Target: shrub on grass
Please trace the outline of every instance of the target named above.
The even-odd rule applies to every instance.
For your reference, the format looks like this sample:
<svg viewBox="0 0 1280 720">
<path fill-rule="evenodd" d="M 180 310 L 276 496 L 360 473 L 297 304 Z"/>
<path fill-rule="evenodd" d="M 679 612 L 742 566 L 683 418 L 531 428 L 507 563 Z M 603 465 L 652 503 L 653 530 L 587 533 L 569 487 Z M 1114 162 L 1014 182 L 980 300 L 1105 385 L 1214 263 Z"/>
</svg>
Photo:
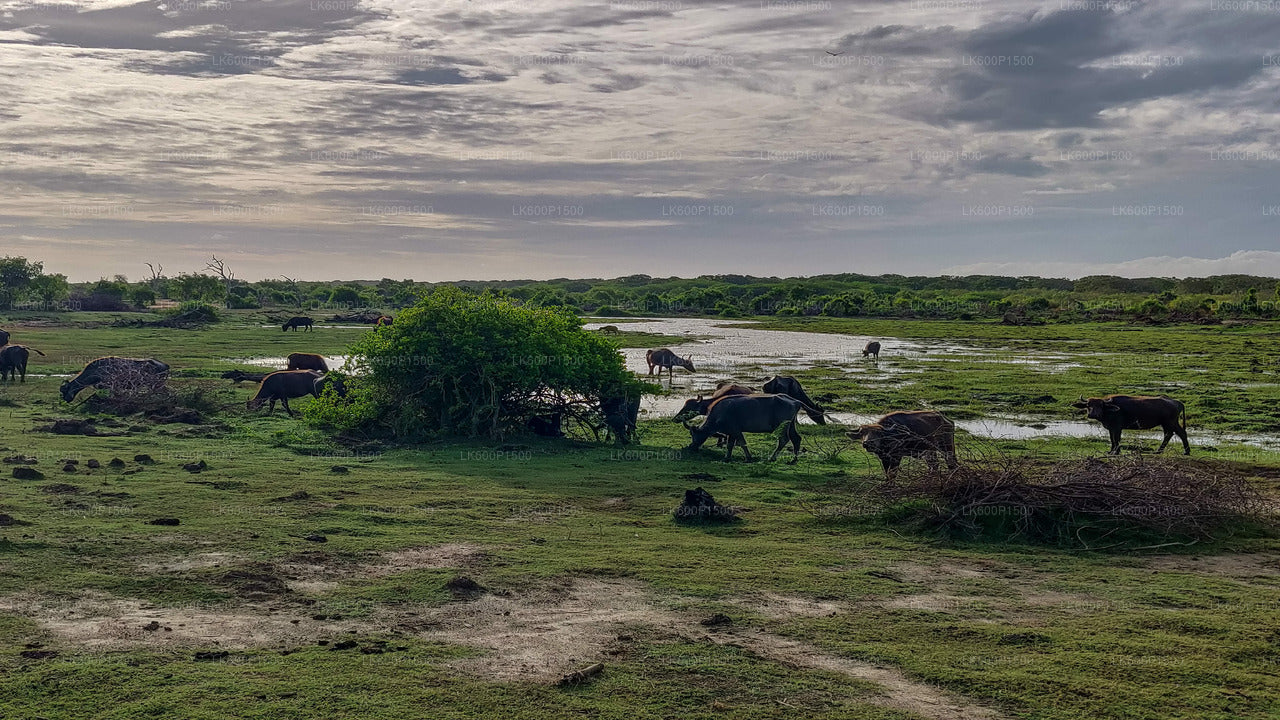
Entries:
<svg viewBox="0 0 1280 720">
<path fill-rule="evenodd" d="M 435 436 L 498 437 L 539 415 L 558 413 L 587 427 L 600 428 L 599 403 L 605 397 L 639 393 L 642 386 L 625 367 L 612 342 L 584 329 L 575 314 L 561 307 L 532 307 L 489 294 L 473 294 L 447 286 L 422 297 L 416 305 L 399 313 L 394 324 L 370 333 L 351 348 L 348 369 L 355 376 L 345 399 L 329 393 L 308 407 L 307 416 L 316 423 L 346 433 L 414 440 Z"/>
</svg>

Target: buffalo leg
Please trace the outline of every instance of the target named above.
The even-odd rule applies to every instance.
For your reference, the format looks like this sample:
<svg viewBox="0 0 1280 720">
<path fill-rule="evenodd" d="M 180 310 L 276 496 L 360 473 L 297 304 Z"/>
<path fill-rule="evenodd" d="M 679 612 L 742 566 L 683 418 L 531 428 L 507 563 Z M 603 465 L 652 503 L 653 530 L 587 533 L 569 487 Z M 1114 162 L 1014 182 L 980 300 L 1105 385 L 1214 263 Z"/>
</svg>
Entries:
<svg viewBox="0 0 1280 720">
<path fill-rule="evenodd" d="M 741 445 L 746 462 L 753 462 L 753 458 L 750 452 L 743 433 L 739 432 L 730 435 L 731 441 L 735 441 L 739 445 Z"/>
<path fill-rule="evenodd" d="M 269 406 L 268 415 L 273 415 L 274 411 L 276 400 L 275 398 L 271 398 L 269 402 Z"/>
<path fill-rule="evenodd" d="M 1173 434 L 1173 430 L 1166 426 L 1164 429 L 1164 436 L 1162 441 L 1156 452 L 1157 454 L 1162 453 Z"/>
<path fill-rule="evenodd" d="M 1121 430 L 1118 428 L 1110 431 L 1111 441 L 1111 447 L 1108 454 L 1113 455 L 1120 455 Z"/>
<path fill-rule="evenodd" d="M 1184 455 L 1189 455 L 1190 451 L 1188 437 L 1185 428 L 1182 427 L 1175 422 L 1171 429 L 1166 428 L 1166 442 L 1167 442 L 1171 434 L 1177 434 L 1181 440 L 1184 447 Z"/>
<path fill-rule="evenodd" d="M 727 440 L 724 462 L 730 462 L 733 449 L 736 441 L 734 436 L 730 435 Z"/>
<path fill-rule="evenodd" d="M 288 398 L 282 397 L 280 400 L 285 410 L 291 418 L 297 414 L 290 408 L 288 402 Z"/>
<path fill-rule="evenodd" d="M 887 480 L 892 481 L 895 479 L 901 460 L 900 458 L 892 457 L 882 457 L 881 460 Z"/>
</svg>

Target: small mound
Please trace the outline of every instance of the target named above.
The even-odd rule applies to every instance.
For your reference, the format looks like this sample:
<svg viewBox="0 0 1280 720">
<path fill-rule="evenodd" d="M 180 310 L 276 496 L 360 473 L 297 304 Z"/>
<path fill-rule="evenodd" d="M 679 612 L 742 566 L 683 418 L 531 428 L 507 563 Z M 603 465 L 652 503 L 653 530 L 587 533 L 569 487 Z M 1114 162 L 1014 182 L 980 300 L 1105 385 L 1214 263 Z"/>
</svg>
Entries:
<svg viewBox="0 0 1280 720">
<path fill-rule="evenodd" d="M 686 491 L 682 503 L 674 509 L 673 514 L 677 522 L 717 522 L 721 523 L 732 522 L 738 520 L 736 512 L 733 508 L 718 503 L 710 493 L 703 488 L 699 487 L 695 489 Z"/>
</svg>

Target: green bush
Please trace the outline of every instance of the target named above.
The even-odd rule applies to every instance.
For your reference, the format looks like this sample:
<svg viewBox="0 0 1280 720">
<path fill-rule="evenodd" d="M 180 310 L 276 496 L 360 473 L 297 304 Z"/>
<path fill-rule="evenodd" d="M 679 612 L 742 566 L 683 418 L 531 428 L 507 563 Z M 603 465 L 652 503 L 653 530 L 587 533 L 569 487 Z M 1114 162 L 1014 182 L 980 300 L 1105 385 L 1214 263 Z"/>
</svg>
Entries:
<svg viewBox="0 0 1280 720">
<path fill-rule="evenodd" d="M 328 393 L 308 407 L 307 416 L 313 422 L 342 432 L 414 440 L 441 435 L 466 436 L 497 436 L 537 414 L 557 411 L 591 413 L 603 397 L 639 393 L 641 386 L 610 342 L 597 334 L 583 330 L 579 319 L 565 309 L 531 307 L 491 295 L 477 295 L 446 286 L 422 297 L 416 305 L 399 313 L 393 325 L 372 331 L 350 349 L 349 371 L 356 375 L 344 399 Z"/>
</svg>

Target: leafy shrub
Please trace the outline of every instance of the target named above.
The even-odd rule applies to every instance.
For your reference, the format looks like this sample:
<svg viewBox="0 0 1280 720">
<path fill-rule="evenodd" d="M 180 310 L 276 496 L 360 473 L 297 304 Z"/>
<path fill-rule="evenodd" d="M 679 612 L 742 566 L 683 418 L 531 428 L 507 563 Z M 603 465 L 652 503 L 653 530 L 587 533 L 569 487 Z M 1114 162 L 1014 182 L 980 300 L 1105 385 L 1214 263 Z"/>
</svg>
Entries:
<svg viewBox="0 0 1280 720">
<path fill-rule="evenodd" d="M 589 424 L 603 397 L 639 393 L 642 384 L 623 366 L 623 360 L 609 340 L 582 329 L 580 320 L 566 309 L 555 307 L 535 308 L 491 295 L 477 295 L 447 286 L 422 297 L 417 304 L 397 315 L 394 325 L 374 330 L 352 347 L 348 370 L 357 375 L 344 399 L 327 392 L 306 410 L 310 420 L 340 431 L 413 440 L 436 435 L 497 436 L 539 414 L 560 412 Z"/>
</svg>

